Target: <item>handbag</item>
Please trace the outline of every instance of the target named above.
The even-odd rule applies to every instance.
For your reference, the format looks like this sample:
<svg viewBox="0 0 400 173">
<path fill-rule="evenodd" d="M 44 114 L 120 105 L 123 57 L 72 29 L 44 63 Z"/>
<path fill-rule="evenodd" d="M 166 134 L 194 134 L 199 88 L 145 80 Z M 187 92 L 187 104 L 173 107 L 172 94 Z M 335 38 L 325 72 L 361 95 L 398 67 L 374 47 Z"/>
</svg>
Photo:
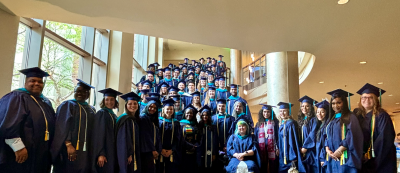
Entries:
<svg viewBox="0 0 400 173">
<path fill-rule="evenodd" d="M 297 169 L 294 161 L 292 161 L 291 167 L 288 171 L 288 173 L 299 173 L 299 171 Z"/>
</svg>

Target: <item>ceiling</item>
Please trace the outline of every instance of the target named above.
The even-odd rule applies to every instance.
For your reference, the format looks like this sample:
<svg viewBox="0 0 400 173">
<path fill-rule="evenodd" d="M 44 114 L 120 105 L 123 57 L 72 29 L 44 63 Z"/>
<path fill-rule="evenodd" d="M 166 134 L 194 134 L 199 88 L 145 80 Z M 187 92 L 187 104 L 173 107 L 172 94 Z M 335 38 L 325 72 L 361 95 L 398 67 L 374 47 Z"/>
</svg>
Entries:
<svg viewBox="0 0 400 173">
<path fill-rule="evenodd" d="M 200 44 L 191 43 L 187 42 L 180 41 L 169 39 L 163 39 L 164 43 L 165 50 L 176 51 L 206 51 L 222 49 L 219 47 L 211 46 Z"/>
<path fill-rule="evenodd" d="M 326 92 L 337 88 L 341 88 L 355 93 L 364 83 L 368 82 L 375 85 L 379 82 L 384 82 L 379 86 L 388 91 L 383 97 L 383 104 L 385 108 L 391 111 L 400 107 L 394 103 L 400 102 L 400 77 L 398 64 L 400 64 L 400 0 L 379 1 L 375 0 L 352 0 L 344 5 L 338 5 L 336 0 L 300 0 L 296 1 L 282 0 L 254 0 L 250 1 L 230 0 L 212 0 L 198 1 L 176 0 L 163 1 L 155 0 L 122 0 L 118 1 L 108 0 L 70 0 L 66 1 L 52 0 L 0 0 L 1 3 L 13 13 L 19 16 L 29 17 L 129 32 L 213 46 L 231 48 L 249 51 L 266 53 L 278 51 L 303 51 L 311 53 L 316 56 L 314 67 L 307 79 L 300 86 L 302 96 L 306 94 L 314 98 L 318 99 L 327 97 Z M 366 65 L 360 65 L 358 61 L 367 61 Z M 353 97 L 353 109 L 358 97 Z M 324 81 L 323 85 L 318 83 Z"/>
</svg>

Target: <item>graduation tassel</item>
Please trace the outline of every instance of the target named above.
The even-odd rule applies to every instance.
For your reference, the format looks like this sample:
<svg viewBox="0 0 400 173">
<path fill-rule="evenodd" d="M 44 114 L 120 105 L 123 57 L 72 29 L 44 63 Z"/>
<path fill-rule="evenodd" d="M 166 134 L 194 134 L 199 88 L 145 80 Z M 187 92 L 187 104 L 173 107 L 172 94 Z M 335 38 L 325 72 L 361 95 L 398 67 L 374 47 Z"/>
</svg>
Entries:
<svg viewBox="0 0 400 173">
<path fill-rule="evenodd" d="M 96 104 L 96 94 L 97 96 L 96 91 L 94 88 L 94 101 L 93 105 L 95 108 Z"/>
<path fill-rule="evenodd" d="M 351 110 L 351 106 L 350 97 L 350 93 L 348 93 L 348 100 L 349 104 L 348 102 L 349 108 L 349 110 Z"/>
<path fill-rule="evenodd" d="M 289 116 L 291 116 L 291 103 L 289 103 Z"/>
<path fill-rule="evenodd" d="M 83 147 L 83 151 L 86 151 L 86 142 L 85 140 Z"/>
<path fill-rule="evenodd" d="M 273 117 L 274 113 L 272 106 L 271 109 L 272 114 L 271 112 L 272 119 L 273 121 Z"/>
<path fill-rule="evenodd" d="M 79 138 L 77 141 L 76 150 L 79 150 Z"/>
<path fill-rule="evenodd" d="M 173 155 L 171 153 L 170 158 L 170 162 L 173 162 Z"/>
<path fill-rule="evenodd" d="M 380 97 L 379 95 L 380 99 L 380 103 L 382 107 L 382 97 L 381 99 L 382 92 L 381 94 L 381 89 L 379 89 L 379 91 Z"/>
</svg>

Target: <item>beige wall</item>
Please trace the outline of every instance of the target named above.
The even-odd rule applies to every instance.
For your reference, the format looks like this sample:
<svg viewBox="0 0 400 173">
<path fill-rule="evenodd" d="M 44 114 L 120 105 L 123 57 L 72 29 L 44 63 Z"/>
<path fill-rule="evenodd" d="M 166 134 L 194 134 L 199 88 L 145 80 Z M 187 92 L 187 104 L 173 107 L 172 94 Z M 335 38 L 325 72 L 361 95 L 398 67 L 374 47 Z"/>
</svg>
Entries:
<svg viewBox="0 0 400 173">
<path fill-rule="evenodd" d="M 193 59 L 197 61 L 202 57 L 206 59 L 207 57 L 216 58 L 218 61 L 218 55 L 222 55 L 224 56 L 223 61 L 226 63 L 227 67 L 230 67 L 230 61 L 231 63 L 230 56 L 230 49 L 224 48 L 218 48 L 214 49 L 201 51 L 197 51 L 177 50 L 164 50 L 163 55 L 163 67 L 167 66 L 170 62 L 177 65 L 184 62 L 183 59 L 186 57 L 190 59 L 191 60 Z"/>
</svg>

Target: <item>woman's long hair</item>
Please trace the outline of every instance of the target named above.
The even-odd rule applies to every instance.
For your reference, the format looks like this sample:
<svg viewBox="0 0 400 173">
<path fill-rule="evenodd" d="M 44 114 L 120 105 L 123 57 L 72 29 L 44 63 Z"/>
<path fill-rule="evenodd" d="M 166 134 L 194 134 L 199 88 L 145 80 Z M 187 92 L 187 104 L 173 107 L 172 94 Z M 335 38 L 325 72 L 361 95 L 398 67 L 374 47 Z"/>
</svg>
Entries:
<svg viewBox="0 0 400 173">
<path fill-rule="evenodd" d="M 325 111 L 325 116 L 323 120 L 321 121 L 319 120 L 317 121 L 321 123 L 317 123 L 322 125 L 318 125 L 317 128 L 317 135 L 316 137 L 318 142 L 320 138 L 320 134 L 324 132 L 320 131 L 322 130 L 324 126 L 326 126 L 329 122 L 331 118 L 330 117 L 329 111 L 329 107 L 323 107 L 323 108 Z"/>
<path fill-rule="evenodd" d="M 208 91 L 204 100 L 204 105 L 202 106 L 206 105 L 210 105 L 208 106 L 212 105 L 209 103 L 211 103 L 209 94 Z M 214 101 L 215 99 L 215 94 L 214 96 Z"/>
<path fill-rule="evenodd" d="M 303 103 L 301 103 L 300 109 L 298 113 L 298 122 L 300 129 L 303 125 L 307 124 L 308 124 L 308 123 L 310 119 L 310 118 L 315 117 L 316 117 L 314 105 L 309 103 L 308 103 L 310 107 L 310 112 L 308 117 L 307 115 L 307 119 L 304 119 L 306 115 L 302 113 L 301 108 L 301 107 Z"/>
<path fill-rule="evenodd" d="M 138 103 L 138 108 L 135 113 L 130 112 L 127 108 L 128 100 L 125 104 L 125 110 L 126 114 L 134 120 L 134 121 L 139 122 L 140 120 L 139 115 L 140 117 L 140 106 Z"/>
<path fill-rule="evenodd" d="M 242 102 L 241 101 L 237 101 L 234 103 L 232 115 L 236 120 L 238 117 L 238 115 L 244 112 L 243 109 L 245 109 Z M 242 107 L 242 111 L 241 112 L 237 112 L 235 109 L 235 108 L 239 103 Z"/>
<path fill-rule="evenodd" d="M 157 128 L 159 126 L 158 115 L 158 107 L 160 106 L 155 103 L 156 102 L 150 101 L 145 107 L 142 111 L 141 114 L 143 114 L 150 117 L 151 120 Z M 156 107 L 156 112 L 154 114 L 150 114 L 148 110 L 149 108 L 152 104 L 155 104 L 157 108 Z"/>
<path fill-rule="evenodd" d="M 379 99 L 375 94 L 372 94 L 373 100 L 373 108 L 372 112 L 375 116 L 379 116 L 379 113 L 384 112 L 386 111 L 381 107 L 381 105 Z M 358 109 L 356 113 L 357 116 L 363 116 L 365 119 L 366 113 L 367 115 L 366 109 L 362 106 L 361 101 L 361 96 L 358 104 Z"/>
<path fill-rule="evenodd" d="M 263 115 L 263 110 L 265 109 L 260 109 L 260 111 L 258 113 L 258 123 L 262 123 L 265 122 L 266 119 L 265 119 Z M 272 113 L 271 109 L 270 112 L 271 110 L 271 115 L 270 119 L 272 119 L 272 116 L 276 118 L 275 112 Z"/>
<path fill-rule="evenodd" d="M 199 130 L 204 128 L 206 123 L 207 125 L 211 126 L 212 125 L 211 118 L 211 112 L 209 111 L 204 111 L 206 112 L 201 112 L 200 115 L 200 122 L 198 124 L 198 128 Z M 207 113 L 208 118 L 209 117 L 207 121 L 208 122 L 204 122 L 203 118 L 202 120 L 203 113 Z M 213 130 L 213 128 L 210 129 Z"/>
<path fill-rule="evenodd" d="M 100 104 L 101 109 L 102 108 L 106 108 L 105 102 L 105 98 L 103 98 Z M 113 109 L 117 109 L 119 106 L 119 104 L 115 97 L 114 96 L 115 102 Z"/>
<path fill-rule="evenodd" d="M 341 124 L 349 124 L 350 120 L 350 115 L 351 113 L 349 109 L 348 104 L 347 97 L 343 96 L 339 95 L 341 94 L 334 93 L 331 98 L 330 102 L 329 113 L 330 120 L 332 120 L 335 116 L 335 112 L 332 107 L 332 101 L 337 98 L 340 98 L 343 103 L 343 106 L 341 110 L 341 115 L 342 113 L 340 120 Z"/>
<path fill-rule="evenodd" d="M 201 87 L 202 89 L 201 84 L 201 80 L 199 80 L 199 84 L 198 82 L 196 89 L 197 87 L 197 91 L 201 92 Z M 205 87 L 202 88 L 204 88 L 203 92 L 207 90 L 208 90 L 207 79 L 206 82 Z"/>
</svg>

